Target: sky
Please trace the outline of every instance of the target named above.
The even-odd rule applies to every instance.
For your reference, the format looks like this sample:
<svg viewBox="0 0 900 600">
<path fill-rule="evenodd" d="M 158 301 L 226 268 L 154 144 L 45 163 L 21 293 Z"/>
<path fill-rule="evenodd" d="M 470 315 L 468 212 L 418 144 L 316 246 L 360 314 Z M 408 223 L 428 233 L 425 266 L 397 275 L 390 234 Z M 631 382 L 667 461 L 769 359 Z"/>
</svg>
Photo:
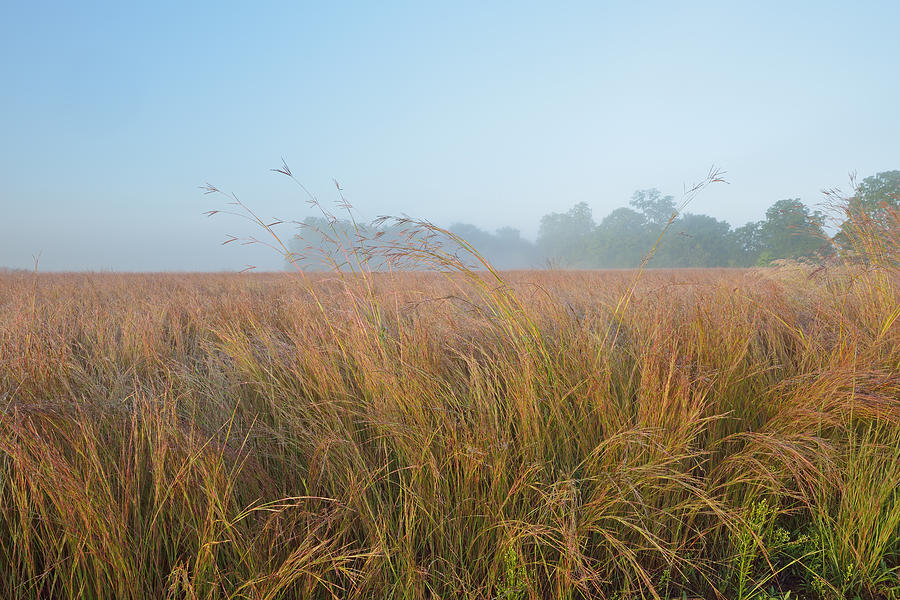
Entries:
<svg viewBox="0 0 900 600">
<path fill-rule="evenodd" d="M 847 187 L 850 172 L 862 177 L 900 168 L 899 2 L 425 2 L 235 3 L 221 2 L 85 3 L 0 0 L 0 266 L 42 270 L 196 270 L 277 269 L 282 259 L 265 246 L 220 245 L 227 237 L 259 234 L 248 222 L 228 215 L 203 216 L 207 210 L 228 208 L 224 197 L 202 193 L 206 182 L 232 193 L 264 218 L 301 219 L 313 213 L 297 185 L 270 170 L 285 159 L 298 179 L 327 206 L 336 200 L 335 179 L 361 219 L 404 214 L 445 225 L 464 221 L 488 229 L 509 225 L 534 238 L 542 215 L 586 201 L 597 219 L 628 202 L 634 190 L 653 187 L 676 196 L 715 165 L 725 170 L 728 183 L 708 187 L 688 208 L 738 225 L 761 218 L 776 199 L 798 198 L 815 207 L 826 188 Z"/>
</svg>

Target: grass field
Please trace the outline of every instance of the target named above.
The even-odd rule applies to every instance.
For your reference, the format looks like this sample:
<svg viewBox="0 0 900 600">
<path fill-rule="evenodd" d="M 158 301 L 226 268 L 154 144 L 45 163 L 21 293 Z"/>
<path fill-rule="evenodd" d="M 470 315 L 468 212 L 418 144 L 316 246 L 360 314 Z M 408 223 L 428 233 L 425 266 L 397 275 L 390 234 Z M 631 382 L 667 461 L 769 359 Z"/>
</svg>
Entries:
<svg viewBox="0 0 900 600">
<path fill-rule="evenodd" d="M 755 270 L 568 272 L 464 273 L 343 275 L 3 274 L 0 278 L 0 593 L 3 598 L 730 598 L 900 598 L 900 314 L 896 270 L 788 266 Z"/>
</svg>

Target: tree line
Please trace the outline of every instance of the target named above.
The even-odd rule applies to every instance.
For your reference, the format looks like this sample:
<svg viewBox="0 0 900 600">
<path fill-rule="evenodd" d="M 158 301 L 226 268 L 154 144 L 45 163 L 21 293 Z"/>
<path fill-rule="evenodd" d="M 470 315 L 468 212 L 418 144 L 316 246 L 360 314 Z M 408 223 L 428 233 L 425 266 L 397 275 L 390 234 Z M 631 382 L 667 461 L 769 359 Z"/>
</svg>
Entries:
<svg viewBox="0 0 900 600">
<path fill-rule="evenodd" d="M 509 226 L 490 232 L 468 223 L 454 223 L 447 230 L 472 245 L 497 269 L 520 269 L 550 267 L 573 268 L 630 268 L 639 266 L 650 250 L 654 250 L 648 266 L 663 268 L 694 267 L 735 267 L 764 266 L 780 259 L 816 259 L 830 256 L 848 246 L 847 220 L 832 236 L 826 230 L 826 214 L 808 207 L 799 199 L 784 199 L 773 203 L 766 212 L 764 219 L 737 227 L 708 215 L 679 211 L 674 198 L 654 188 L 635 191 L 628 206 L 618 208 L 597 221 L 587 203 L 578 203 L 565 212 L 547 214 L 541 218 L 537 239 L 532 241 L 522 237 L 520 231 Z M 885 210 L 900 207 L 900 171 L 888 171 L 863 179 L 844 208 L 849 217 L 855 211 L 879 218 Z M 319 237 L 311 242 L 309 234 L 294 239 L 291 245 L 303 267 L 315 269 L 329 266 L 319 258 L 312 258 L 308 250 L 327 238 L 339 237 L 340 231 L 350 231 L 351 223 L 345 220 L 318 217 L 305 220 L 305 227 Z M 380 238 L 382 245 L 401 247 L 410 227 L 408 222 L 380 228 L 352 224 L 352 238 L 363 243 Z M 332 245 L 332 254 L 337 264 L 347 252 Z"/>
</svg>

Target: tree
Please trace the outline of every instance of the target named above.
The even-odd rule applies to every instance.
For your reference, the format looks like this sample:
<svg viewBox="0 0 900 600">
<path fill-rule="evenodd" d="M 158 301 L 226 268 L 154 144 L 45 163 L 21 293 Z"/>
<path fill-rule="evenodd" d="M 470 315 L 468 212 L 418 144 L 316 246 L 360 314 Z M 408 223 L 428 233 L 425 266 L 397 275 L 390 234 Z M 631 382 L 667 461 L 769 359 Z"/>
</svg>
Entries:
<svg viewBox="0 0 900 600">
<path fill-rule="evenodd" d="M 568 266 L 588 266 L 589 260 L 588 243 L 595 226 L 591 209 L 586 203 L 582 202 L 577 204 L 565 213 L 552 213 L 542 217 L 539 229 L 537 244 L 539 251 L 550 260 L 559 261 Z"/>
<path fill-rule="evenodd" d="M 643 214 L 649 224 L 653 226 L 663 227 L 676 212 L 676 206 L 673 196 L 669 195 L 663 196 L 659 190 L 655 188 L 640 190 L 635 191 L 629 204 Z"/>
<path fill-rule="evenodd" d="M 763 244 L 761 230 L 762 222 L 750 222 L 740 227 L 735 229 L 731 234 L 732 241 L 736 248 L 738 255 L 736 262 L 736 266 L 751 266 L 756 264 L 763 250 Z"/>
<path fill-rule="evenodd" d="M 887 208 L 900 206 L 900 170 L 882 172 L 866 178 L 859 184 L 851 201 L 851 209 L 864 209 L 871 213 L 877 213 Z"/>
<path fill-rule="evenodd" d="M 592 254 L 594 258 L 594 265 L 613 268 L 625 268 L 639 266 L 645 253 L 649 251 L 651 242 L 647 227 L 647 220 L 644 215 L 628 208 L 623 207 L 614 210 L 602 220 L 596 228 L 591 245 Z"/>
<path fill-rule="evenodd" d="M 448 228 L 451 233 L 459 236 L 469 243 L 490 262 L 493 267 L 500 269 L 521 269 L 533 267 L 537 261 L 534 244 L 522 237 L 518 229 L 507 227 L 499 228 L 494 235 L 471 224 L 455 223 Z"/>
<path fill-rule="evenodd" d="M 843 256 L 867 256 L 866 260 L 874 260 L 879 255 L 892 255 L 891 261 L 896 260 L 897 243 L 900 238 L 900 171 L 886 171 L 866 178 L 857 186 L 853 196 L 848 200 L 844 210 L 846 218 L 834 239 Z"/>
<path fill-rule="evenodd" d="M 824 217 L 819 211 L 812 212 L 798 199 L 785 199 L 776 202 L 766 211 L 766 218 L 759 226 L 759 236 L 762 250 L 759 259 L 760 263 L 767 264 L 776 259 L 797 258 L 810 258 L 828 251 L 830 247 L 823 229 Z"/>
<path fill-rule="evenodd" d="M 736 263 L 738 250 L 730 234 L 730 226 L 727 222 L 718 220 L 710 216 L 687 213 L 679 217 L 673 224 L 667 235 L 662 241 L 656 255 L 652 259 L 652 266 L 679 267 L 711 267 L 730 266 Z"/>
</svg>

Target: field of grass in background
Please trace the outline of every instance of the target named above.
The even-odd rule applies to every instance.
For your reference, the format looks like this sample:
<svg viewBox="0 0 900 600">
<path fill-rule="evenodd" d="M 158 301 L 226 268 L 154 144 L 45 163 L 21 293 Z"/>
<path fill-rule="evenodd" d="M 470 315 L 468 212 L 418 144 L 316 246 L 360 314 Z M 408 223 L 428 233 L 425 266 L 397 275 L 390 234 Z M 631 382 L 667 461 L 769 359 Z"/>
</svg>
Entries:
<svg viewBox="0 0 900 600">
<path fill-rule="evenodd" d="M 859 248 L 867 260 L 824 268 L 796 264 L 761 270 L 686 270 L 634 272 L 492 272 L 265 275 L 3 274 L 0 281 L 0 592 L 3 598 L 595 598 L 900 598 L 900 312 L 896 255 L 883 245 Z"/>
</svg>

